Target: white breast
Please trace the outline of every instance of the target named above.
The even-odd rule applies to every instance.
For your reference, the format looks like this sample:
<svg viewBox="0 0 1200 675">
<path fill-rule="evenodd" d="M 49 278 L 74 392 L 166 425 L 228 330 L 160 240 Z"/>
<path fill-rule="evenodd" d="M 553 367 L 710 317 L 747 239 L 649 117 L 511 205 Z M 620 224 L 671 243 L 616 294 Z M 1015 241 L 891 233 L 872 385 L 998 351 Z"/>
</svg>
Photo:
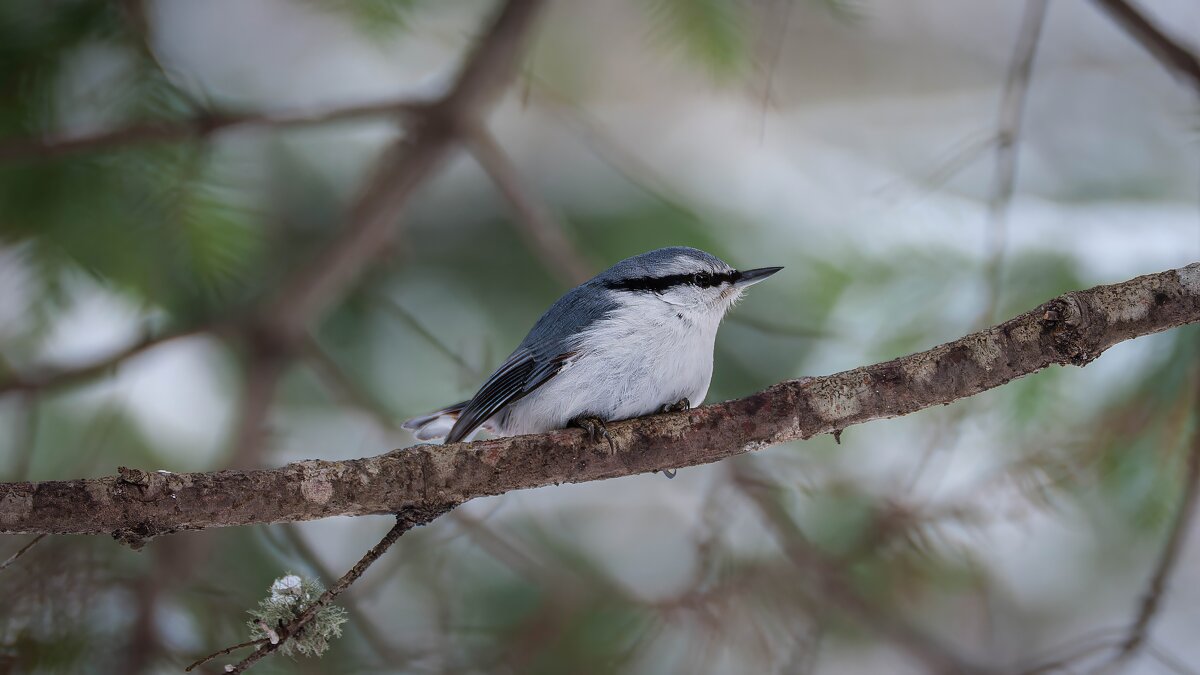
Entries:
<svg viewBox="0 0 1200 675">
<path fill-rule="evenodd" d="M 656 412 L 686 397 L 693 407 L 704 401 L 711 379 L 716 331 L 723 313 L 683 307 L 670 307 L 660 299 L 648 294 L 631 294 L 622 299 L 622 306 L 581 335 L 576 356 L 569 360 L 562 371 L 541 387 L 511 407 L 502 418 L 502 432 L 506 434 L 537 433 L 566 426 L 571 420 L 582 415 L 594 415 L 606 420 L 626 419 Z"/>
</svg>

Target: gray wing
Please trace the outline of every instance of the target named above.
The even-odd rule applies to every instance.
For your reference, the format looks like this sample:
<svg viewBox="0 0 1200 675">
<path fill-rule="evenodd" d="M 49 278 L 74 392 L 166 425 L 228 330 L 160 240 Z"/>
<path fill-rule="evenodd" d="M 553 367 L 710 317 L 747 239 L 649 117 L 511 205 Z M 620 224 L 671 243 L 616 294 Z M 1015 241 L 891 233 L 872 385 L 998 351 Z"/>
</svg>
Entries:
<svg viewBox="0 0 1200 675">
<path fill-rule="evenodd" d="M 469 401 L 446 438 L 445 443 L 454 443 L 463 439 L 507 405 L 515 402 L 539 387 L 560 371 L 563 364 L 574 352 L 564 352 L 539 364 L 535 354 L 527 349 L 521 348 L 511 356 L 485 383 L 474 397 Z"/>
<path fill-rule="evenodd" d="M 594 322 L 602 318 L 615 307 L 608 291 L 588 282 L 570 291 L 551 306 L 536 323 L 517 349 L 495 372 L 468 403 L 446 438 L 447 444 L 460 441 L 506 406 L 516 402 L 536 389 L 558 373 L 567 359 L 575 353 L 576 337 Z"/>
</svg>

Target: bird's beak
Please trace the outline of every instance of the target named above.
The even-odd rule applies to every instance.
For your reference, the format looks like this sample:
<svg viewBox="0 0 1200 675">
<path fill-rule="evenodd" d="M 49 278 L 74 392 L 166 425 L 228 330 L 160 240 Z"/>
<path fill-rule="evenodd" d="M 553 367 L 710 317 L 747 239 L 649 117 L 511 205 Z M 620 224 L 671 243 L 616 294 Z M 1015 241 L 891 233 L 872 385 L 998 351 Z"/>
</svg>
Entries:
<svg viewBox="0 0 1200 675">
<path fill-rule="evenodd" d="M 764 280 L 784 268 L 782 267 L 767 267 L 741 271 L 740 270 L 738 278 L 734 284 L 736 287 L 743 288 L 748 287 Z"/>
</svg>

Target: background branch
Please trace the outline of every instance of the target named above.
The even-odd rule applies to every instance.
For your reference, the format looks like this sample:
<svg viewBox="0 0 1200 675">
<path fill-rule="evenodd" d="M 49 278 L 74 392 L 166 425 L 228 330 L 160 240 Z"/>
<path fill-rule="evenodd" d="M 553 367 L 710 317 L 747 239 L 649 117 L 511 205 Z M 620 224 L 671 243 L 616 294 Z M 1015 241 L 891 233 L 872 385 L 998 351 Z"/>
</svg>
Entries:
<svg viewBox="0 0 1200 675">
<path fill-rule="evenodd" d="M 146 335 L 122 349 L 83 365 L 70 368 L 23 375 L 16 375 L 0 381 L 0 394 L 15 391 L 24 391 L 29 392 L 79 383 L 106 374 L 127 360 L 167 342 L 208 332 L 215 332 L 221 330 L 221 326 L 204 326 L 186 329 L 155 336 Z"/>
<path fill-rule="evenodd" d="M 1187 457 L 1183 493 L 1173 522 L 1157 563 L 1147 585 L 1133 623 L 1119 649 L 1108 665 L 1114 670 L 1134 657 L 1147 643 L 1150 625 L 1159 609 L 1168 580 L 1175 570 L 1184 541 L 1190 530 L 1197 500 L 1200 495 L 1200 426 L 1193 431 L 1190 450 Z M 1193 407 L 1200 414 L 1200 367 L 1195 374 L 1194 400 Z"/>
<path fill-rule="evenodd" d="M 0 161 L 34 158 L 50 158 L 76 153 L 106 150 L 136 144 L 172 142 L 206 139 L 220 132 L 235 128 L 286 128 L 317 125 L 333 122 L 391 115 L 413 115 L 422 109 L 422 104 L 402 99 L 335 108 L 321 111 L 268 113 L 264 112 L 232 113 L 212 112 L 181 121 L 148 122 L 86 135 L 66 135 L 29 139 L 0 139 Z"/>
<path fill-rule="evenodd" d="M 512 79 L 542 0 L 511 0 L 505 4 L 464 63 L 450 92 L 442 99 L 423 108 L 423 113 L 413 119 L 410 133 L 385 150 L 371 178 L 352 210 L 346 228 L 312 264 L 297 271 L 285 284 L 284 288 L 265 314 L 264 329 L 289 344 L 302 338 L 309 322 L 318 316 L 357 279 L 364 267 L 393 234 L 401 212 L 415 189 L 443 163 L 466 125 L 474 123 L 482 108 L 500 95 Z"/>
<path fill-rule="evenodd" d="M 1161 29 L 1137 7 L 1126 0 L 1094 0 L 1105 11 L 1167 69 L 1186 81 L 1200 94 L 1200 59 L 1192 49 L 1168 35 Z"/>
<path fill-rule="evenodd" d="M 513 208 L 520 232 L 547 266 L 564 285 L 573 287 L 591 278 L 595 271 L 580 254 L 567 236 L 564 228 L 544 202 L 534 197 L 523 185 L 516 169 L 492 134 L 483 125 L 475 125 L 469 132 L 467 145 L 476 159 Z"/>
<path fill-rule="evenodd" d="M 132 545 L 174 531 L 246 524 L 448 508 L 476 497 L 564 482 L 579 482 L 708 463 L 775 444 L 835 432 L 871 420 L 899 416 L 973 395 L 1055 364 L 1084 365 L 1121 341 L 1200 321 L 1200 262 L 1189 266 L 1060 296 L 1004 323 L 917 354 L 832 375 L 783 382 L 751 396 L 675 414 L 644 417 L 609 425 L 620 452 L 612 456 L 576 429 L 439 447 L 423 445 L 370 458 L 332 462 L 311 460 L 271 470 L 176 474 L 122 468 L 117 476 L 83 480 L 0 484 L 0 533 L 111 534 Z"/>
<path fill-rule="evenodd" d="M 317 616 L 321 609 L 331 604 L 339 595 L 345 591 L 406 532 L 416 526 L 427 524 L 446 510 L 433 511 L 407 511 L 398 515 L 395 524 L 374 547 L 369 550 L 360 560 L 333 585 L 328 588 L 316 601 L 297 616 L 291 623 L 277 630 L 279 640 L 262 643 L 248 656 L 231 668 L 226 668 L 226 673 L 241 673 L 269 654 L 277 650 L 298 633 Z"/>
<path fill-rule="evenodd" d="M 0 562 L 0 572 L 13 564 L 24 555 L 44 538 L 47 534 L 39 534 L 2 562 Z"/>
<path fill-rule="evenodd" d="M 951 649 L 868 601 L 844 576 L 836 563 L 827 557 L 806 538 L 794 521 L 759 477 L 741 473 L 735 476 L 735 483 L 754 505 L 777 540 L 784 554 L 802 574 L 806 591 L 821 605 L 835 608 L 902 649 L 935 673 L 950 673 L 965 674 L 986 672 L 985 668 L 972 663 Z"/>
<path fill-rule="evenodd" d="M 1017 178 L 1018 160 L 1017 148 L 1022 128 L 1025 108 L 1035 58 L 1045 20 L 1048 0 L 1027 0 L 1021 22 L 1021 27 L 1006 80 L 998 117 L 992 194 L 988 204 L 987 221 L 988 252 L 986 266 L 988 289 L 987 303 L 979 325 L 987 325 L 994 320 L 999 301 L 1007 233 L 1007 221 Z"/>
</svg>

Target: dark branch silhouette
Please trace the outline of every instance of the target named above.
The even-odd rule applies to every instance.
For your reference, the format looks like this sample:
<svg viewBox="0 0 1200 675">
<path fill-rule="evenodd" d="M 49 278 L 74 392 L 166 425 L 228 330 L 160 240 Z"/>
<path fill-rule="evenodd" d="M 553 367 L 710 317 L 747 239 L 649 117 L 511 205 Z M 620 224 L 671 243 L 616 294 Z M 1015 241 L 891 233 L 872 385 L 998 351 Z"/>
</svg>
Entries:
<svg viewBox="0 0 1200 675">
<path fill-rule="evenodd" d="M 47 535 L 43 534 L 39 534 L 2 562 L 0 562 L 0 572 L 12 565 L 43 539 Z"/>
<path fill-rule="evenodd" d="M 1105 11 L 1166 68 L 1189 83 L 1200 94 L 1200 59 L 1192 49 L 1167 34 L 1134 5 L 1126 0 L 1094 0 Z"/>
<path fill-rule="evenodd" d="M 30 392 L 81 383 L 93 378 L 109 373 L 125 361 L 170 341 L 193 336 L 206 332 L 220 332 L 224 327 L 216 326 L 208 326 L 181 330 L 157 335 L 146 335 L 116 352 L 98 358 L 92 362 L 66 369 L 50 370 L 29 374 L 9 376 L 5 379 L 0 379 L 0 394 L 15 391 L 25 391 Z"/>
<path fill-rule="evenodd" d="M 0 139 L 0 161 L 57 157 L 77 153 L 104 151 L 136 144 L 175 142 L 206 139 L 224 131 L 235 128 L 284 128 L 319 125 L 332 122 L 388 116 L 409 116 L 422 109 L 422 104 L 407 100 L 392 100 L 375 103 L 342 107 L 322 111 L 270 113 L 263 112 L 243 113 L 211 113 L 180 121 L 148 122 L 85 135 L 66 135 L 27 139 Z"/>
</svg>

